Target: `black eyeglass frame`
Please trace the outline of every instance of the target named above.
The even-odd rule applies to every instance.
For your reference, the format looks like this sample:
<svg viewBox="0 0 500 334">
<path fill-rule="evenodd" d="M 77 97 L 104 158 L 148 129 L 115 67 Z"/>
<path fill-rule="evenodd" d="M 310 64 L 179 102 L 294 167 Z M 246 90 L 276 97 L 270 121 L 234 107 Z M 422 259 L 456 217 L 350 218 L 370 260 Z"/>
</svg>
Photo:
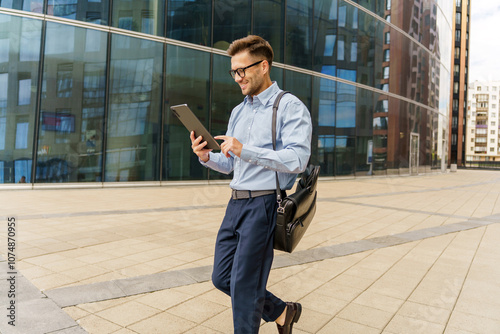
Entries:
<svg viewBox="0 0 500 334">
<path fill-rule="evenodd" d="M 240 78 L 244 78 L 246 74 L 245 75 L 245 70 L 258 64 L 259 64 L 265 60 L 266 59 L 264 59 L 254 63 L 243 68 L 238 68 L 234 70 L 229 70 L 229 73 L 234 80 L 235 77 L 237 73 Z M 241 70 L 242 74 L 241 76 L 240 72 Z"/>
</svg>

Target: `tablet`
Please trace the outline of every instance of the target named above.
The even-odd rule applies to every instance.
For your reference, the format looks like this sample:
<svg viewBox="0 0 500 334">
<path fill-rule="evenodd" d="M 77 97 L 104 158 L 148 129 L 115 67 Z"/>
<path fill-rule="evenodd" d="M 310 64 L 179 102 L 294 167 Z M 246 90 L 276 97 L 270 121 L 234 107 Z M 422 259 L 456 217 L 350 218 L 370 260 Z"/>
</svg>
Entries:
<svg viewBox="0 0 500 334">
<path fill-rule="evenodd" d="M 171 106 L 172 111 L 179 119 L 182 123 L 189 131 L 189 132 L 194 131 L 195 137 L 202 136 L 203 140 L 208 142 L 205 148 L 216 150 L 220 150 L 220 146 L 192 111 L 186 104 L 180 104 L 182 105 Z"/>
</svg>

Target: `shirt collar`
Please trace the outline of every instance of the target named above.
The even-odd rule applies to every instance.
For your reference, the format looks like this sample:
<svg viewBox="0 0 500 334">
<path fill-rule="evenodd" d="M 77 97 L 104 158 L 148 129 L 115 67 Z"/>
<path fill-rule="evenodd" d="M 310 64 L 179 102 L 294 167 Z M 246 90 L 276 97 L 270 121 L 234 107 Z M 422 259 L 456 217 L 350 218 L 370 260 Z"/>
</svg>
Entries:
<svg viewBox="0 0 500 334">
<path fill-rule="evenodd" d="M 256 98 L 261 102 L 263 106 L 266 106 L 269 101 L 273 96 L 279 92 L 279 88 L 276 82 L 277 81 L 273 81 L 272 85 L 262 92 L 256 96 L 254 97 Z M 252 103 L 253 101 L 253 97 L 248 95 L 245 97 L 245 101 L 248 102 Z"/>
</svg>

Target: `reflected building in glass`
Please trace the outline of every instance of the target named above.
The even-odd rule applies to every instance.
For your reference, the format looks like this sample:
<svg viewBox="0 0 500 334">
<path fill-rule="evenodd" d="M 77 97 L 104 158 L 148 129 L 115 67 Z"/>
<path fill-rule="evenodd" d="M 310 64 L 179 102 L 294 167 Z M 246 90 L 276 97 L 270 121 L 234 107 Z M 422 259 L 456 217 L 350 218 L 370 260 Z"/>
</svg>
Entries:
<svg viewBox="0 0 500 334">
<path fill-rule="evenodd" d="M 308 106 L 313 122 L 312 163 L 321 165 L 322 177 L 345 177 L 375 175 L 403 175 L 441 171 L 447 164 L 453 4 L 440 0 L 306 0 L 143 0 L 43 0 L 15 1 L 1 0 L 0 5 L 0 183 L 90 183 L 179 181 L 184 180 L 204 181 L 231 177 L 210 171 L 200 165 L 192 151 L 188 132 L 170 111 L 172 105 L 187 103 L 213 135 L 224 134 L 232 108 L 242 101 L 241 91 L 228 74 L 230 59 L 225 52 L 232 40 L 256 33 L 269 41 L 276 52 L 271 75 L 282 89 L 291 91 Z"/>
</svg>

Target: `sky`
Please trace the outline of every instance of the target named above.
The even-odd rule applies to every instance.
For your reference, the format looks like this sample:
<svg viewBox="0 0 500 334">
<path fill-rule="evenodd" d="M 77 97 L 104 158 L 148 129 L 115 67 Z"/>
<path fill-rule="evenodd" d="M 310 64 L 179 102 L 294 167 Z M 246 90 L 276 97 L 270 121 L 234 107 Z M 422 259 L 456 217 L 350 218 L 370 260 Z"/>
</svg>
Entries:
<svg viewBox="0 0 500 334">
<path fill-rule="evenodd" d="M 469 82 L 480 81 L 500 81 L 500 1 L 496 0 L 470 0 L 471 8 L 470 26 L 469 71 Z"/>
</svg>

